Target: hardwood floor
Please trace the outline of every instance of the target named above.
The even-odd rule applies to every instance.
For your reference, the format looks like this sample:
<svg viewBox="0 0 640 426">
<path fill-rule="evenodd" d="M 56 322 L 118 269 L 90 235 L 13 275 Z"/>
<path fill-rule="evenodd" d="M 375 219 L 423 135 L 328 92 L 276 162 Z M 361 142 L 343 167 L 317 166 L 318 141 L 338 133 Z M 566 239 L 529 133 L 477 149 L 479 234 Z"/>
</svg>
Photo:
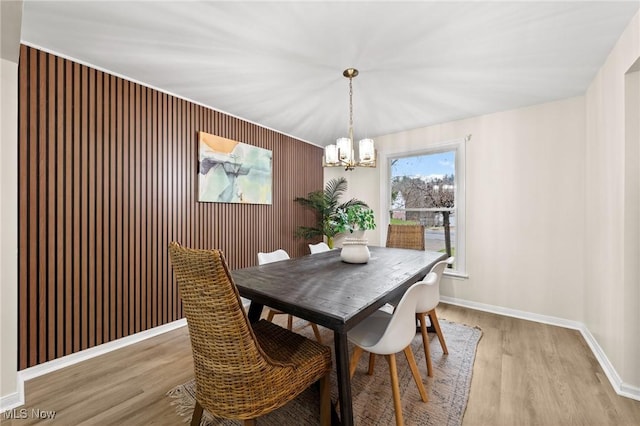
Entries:
<svg viewBox="0 0 640 426">
<path fill-rule="evenodd" d="M 484 425 L 498 426 L 529 425 L 555 426 L 559 425 L 628 426 L 640 424 L 640 402 L 616 395 L 603 372 L 579 332 L 449 305 L 441 304 L 438 308 L 439 318 L 479 326 L 484 332 L 478 347 L 468 406 L 463 421 L 463 426 Z M 165 394 L 168 390 L 192 377 L 192 360 L 188 333 L 185 327 L 24 383 L 28 403 L 14 411 L 19 416 L 24 408 L 27 419 L 5 420 L 5 415 L 0 416 L 3 425 L 27 425 L 40 423 L 55 425 L 177 425 L 183 422 Z M 31 409 L 57 412 L 54 420 L 36 420 Z"/>
<path fill-rule="evenodd" d="M 463 426 L 482 425 L 508 426 L 519 425 L 562 425 L 625 426 L 640 425 L 640 402 L 616 394 L 587 344 L 578 331 L 442 304 L 438 308 L 439 317 L 458 322 L 479 326 L 483 331 L 483 336 L 478 346 L 469 401 L 463 422 Z"/>
</svg>

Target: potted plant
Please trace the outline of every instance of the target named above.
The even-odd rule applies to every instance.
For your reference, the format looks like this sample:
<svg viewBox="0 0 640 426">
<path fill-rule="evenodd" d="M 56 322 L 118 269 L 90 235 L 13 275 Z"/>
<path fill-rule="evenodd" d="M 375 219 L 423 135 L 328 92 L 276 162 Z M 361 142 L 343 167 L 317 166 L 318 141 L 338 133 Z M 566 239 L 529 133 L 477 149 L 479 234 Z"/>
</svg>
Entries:
<svg viewBox="0 0 640 426">
<path fill-rule="evenodd" d="M 308 193 L 306 197 L 296 197 L 294 201 L 314 211 L 317 220 L 315 226 L 299 226 L 296 231 L 296 236 L 306 239 L 310 239 L 322 236 L 326 237 L 328 246 L 333 249 L 333 238 L 340 232 L 336 226 L 336 217 L 339 210 L 345 210 L 352 206 L 360 206 L 368 208 L 367 204 L 362 201 L 355 198 L 343 203 L 339 202 L 340 196 L 347 190 L 347 180 L 343 177 L 331 179 L 327 183 L 324 190 L 315 191 Z"/>
<path fill-rule="evenodd" d="M 346 235 L 354 233 L 354 237 L 346 237 L 342 243 L 341 258 L 344 262 L 351 263 L 367 263 L 370 258 L 370 254 L 367 244 L 367 240 L 363 238 L 365 230 L 374 229 L 376 228 L 373 211 L 369 208 L 356 205 L 337 210 L 334 220 L 334 226 L 337 231 Z"/>
<path fill-rule="evenodd" d="M 359 205 L 351 205 L 344 208 L 338 208 L 334 217 L 333 223 L 337 233 L 353 233 L 356 231 L 372 230 L 376 228 L 375 220 L 373 210 L 365 206 Z"/>
</svg>

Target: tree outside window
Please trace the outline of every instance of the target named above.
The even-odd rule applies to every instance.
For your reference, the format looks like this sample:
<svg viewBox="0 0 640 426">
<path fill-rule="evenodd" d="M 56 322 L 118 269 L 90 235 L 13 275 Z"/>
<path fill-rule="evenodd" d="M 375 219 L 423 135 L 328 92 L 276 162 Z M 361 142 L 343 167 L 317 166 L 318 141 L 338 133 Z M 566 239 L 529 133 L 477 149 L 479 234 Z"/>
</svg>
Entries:
<svg viewBox="0 0 640 426">
<path fill-rule="evenodd" d="M 456 150 L 437 152 L 391 159 L 391 178 L 390 223 L 397 224 L 421 224 L 425 226 L 425 245 L 427 249 L 445 252 L 450 256 L 455 256 L 456 240 Z"/>
</svg>

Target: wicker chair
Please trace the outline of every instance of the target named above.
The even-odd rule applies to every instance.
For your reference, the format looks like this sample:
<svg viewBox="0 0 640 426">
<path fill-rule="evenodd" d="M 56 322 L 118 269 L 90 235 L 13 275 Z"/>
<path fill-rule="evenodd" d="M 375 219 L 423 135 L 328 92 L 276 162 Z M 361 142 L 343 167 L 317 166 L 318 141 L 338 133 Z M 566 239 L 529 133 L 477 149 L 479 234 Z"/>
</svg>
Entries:
<svg viewBox="0 0 640 426">
<path fill-rule="evenodd" d="M 386 247 L 401 248 L 420 250 L 425 250 L 425 229 L 423 225 L 395 225 L 389 224 L 387 234 Z"/>
<path fill-rule="evenodd" d="M 243 420 L 245 425 L 255 425 L 255 419 L 284 405 L 293 399 L 317 380 L 320 384 L 320 423 L 325 426 L 331 423 L 329 376 L 331 369 L 331 352 L 330 348 L 264 320 L 250 324 L 222 252 L 218 250 L 198 250 L 181 247 L 178 243 L 171 242 L 169 250 L 188 325 L 192 347 L 196 384 L 196 403 L 191 424 L 199 426 L 204 408 L 216 417 Z"/>
</svg>

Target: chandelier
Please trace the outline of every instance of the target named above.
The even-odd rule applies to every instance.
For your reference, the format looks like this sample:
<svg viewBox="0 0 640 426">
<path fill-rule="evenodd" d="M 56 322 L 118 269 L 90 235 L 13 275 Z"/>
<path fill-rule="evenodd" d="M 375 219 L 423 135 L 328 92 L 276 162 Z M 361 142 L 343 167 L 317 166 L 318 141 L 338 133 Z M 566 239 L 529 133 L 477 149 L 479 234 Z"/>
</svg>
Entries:
<svg viewBox="0 0 640 426">
<path fill-rule="evenodd" d="M 353 129 L 353 94 L 352 81 L 359 73 L 357 69 L 349 68 L 343 72 L 343 76 L 349 79 L 349 130 L 348 137 L 337 138 L 336 144 L 331 144 L 325 147 L 323 162 L 323 167 L 345 167 L 345 171 L 352 170 L 356 167 L 376 167 L 376 154 L 373 139 L 361 139 L 359 142 L 358 161 L 356 161 L 354 152 Z"/>
</svg>

